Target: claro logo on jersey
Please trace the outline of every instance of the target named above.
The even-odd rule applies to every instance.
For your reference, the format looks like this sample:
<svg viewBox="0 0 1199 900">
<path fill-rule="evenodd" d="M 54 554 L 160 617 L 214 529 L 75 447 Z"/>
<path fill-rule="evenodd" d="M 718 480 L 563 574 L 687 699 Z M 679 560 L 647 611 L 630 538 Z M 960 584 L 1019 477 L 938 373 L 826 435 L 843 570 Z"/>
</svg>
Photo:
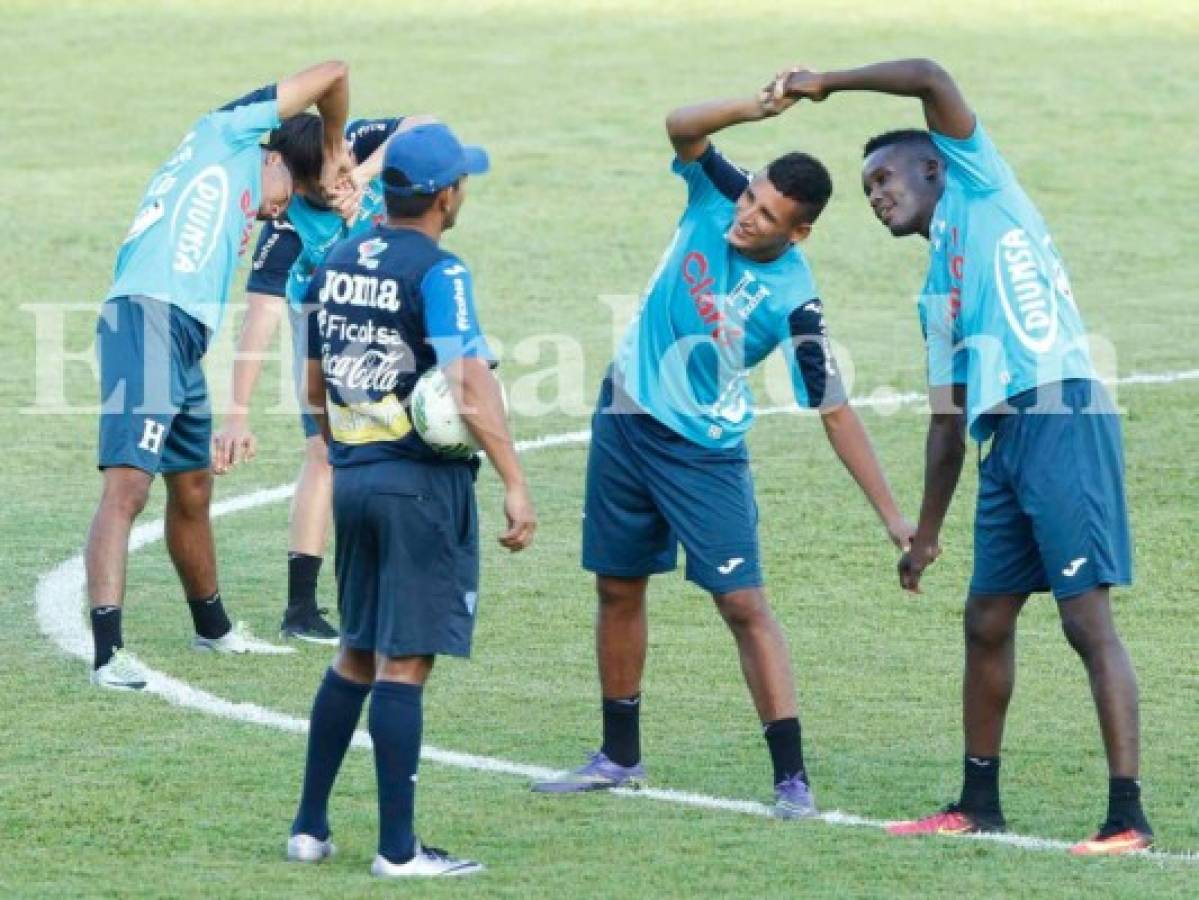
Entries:
<svg viewBox="0 0 1199 900">
<path fill-rule="evenodd" d="M 220 165 L 212 165 L 199 172 L 182 190 L 176 202 L 171 224 L 171 239 L 174 246 L 172 268 L 179 273 L 192 274 L 201 270 L 211 257 L 219 241 L 229 202 L 229 186 L 227 172 Z"/>
<path fill-rule="evenodd" d="M 1014 228 L 1005 233 L 996 245 L 994 265 L 994 277 L 1004 312 L 1010 326 L 1022 344 L 1034 353 L 1045 353 L 1053 347 L 1057 339 L 1059 326 L 1058 310 L 1059 292 L 1069 299 L 1069 289 L 1063 266 L 1052 252 L 1033 243 L 1024 229 Z"/>
<path fill-rule="evenodd" d="M 394 279 L 340 272 L 327 270 L 318 296 L 322 303 L 332 302 L 336 304 L 365 307 L 393 312 L 397 311 L 401 304 L 398 284 Z"/>
<path fill-rule="evenodd" d="M 682 265 L 682 277 L 688 288 L 688 293 L 700 317 L 710 328 L 709 334 L 714 341 L 725 346 L 731 346 L 733 342 L 743 336 L 743 332 L 729 322 L 726 313 L 720 309 L 716 295 L 710 291 L 716 280 L 709 274 L 709 264 L 705 256 L 697 251 L 690 251 L 684 258 Z"/>
</svg>

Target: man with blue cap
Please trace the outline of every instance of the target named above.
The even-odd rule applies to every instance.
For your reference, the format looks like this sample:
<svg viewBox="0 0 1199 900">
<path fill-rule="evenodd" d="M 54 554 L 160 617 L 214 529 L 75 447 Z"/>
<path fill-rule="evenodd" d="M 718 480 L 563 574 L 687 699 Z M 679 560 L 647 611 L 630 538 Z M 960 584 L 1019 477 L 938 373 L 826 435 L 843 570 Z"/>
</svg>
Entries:
<svg viewBox="0 0 1199 900">
<path fill-rule="evenodd" d="M 499 385 L 491 371 L 492 356 L 477 319 L 469 270 L 459 258 L 438 246 L 443 233 L 454 225 L 464 200 L 466 177 L 488 171 L 488 158 L 482 148 L 463 146 L 446 125 L 431 122 L 394 135 L 382 161 L 386 223 L 337 244 L 314 274 L 308 290 L 308 401 L 327 443 L 334 474 L 333 498 L 341 646 L 317 693 L 312 712 L 302 796 L 286 848 L 289 860 L 317 863 L 334 853 L 327 813 L 329 795 L 368 695 L 372 695 L 369 724 L 377 771 L 380 833 L 372 874 L 387 878 L 473 874 L 484 867 L 422 844 L 413 834 L 414 796 L 422 727 L 422 690 L 437 655 L 469 656 L 478 597 L 479 555 L 474 481 L 479 461 L 438 454 L 415 432 L 406 407 L 414 386 L 429 369 L 442 368 L 453 390 L 464 422 L 494 466 L 505 487 L 504 510 L 508 527 L 498 540 L 510 552 L 530 545 L 537 521 L 507 425 Z"/>
</svg>

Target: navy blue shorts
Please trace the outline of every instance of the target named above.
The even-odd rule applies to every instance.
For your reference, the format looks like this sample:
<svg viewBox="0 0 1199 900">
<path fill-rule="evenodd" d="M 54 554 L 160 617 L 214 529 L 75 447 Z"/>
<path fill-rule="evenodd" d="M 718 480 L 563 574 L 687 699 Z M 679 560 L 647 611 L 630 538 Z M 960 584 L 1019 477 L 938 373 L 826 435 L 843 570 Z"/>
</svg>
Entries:
<svg viewBox="0 0 1199 900">
<path fill-rule="evenodd" d="M 147 296 L 111 298 L 102 305 L 96 329 L 101 392 L 101 410 L 99 430 L 99 467 L 130 466 L 152 474 L 206 469 L 210 466 L 211 413 L 202 362 L 210 334 L 208 329 L 176 306 Z"/>
<path fill-rule="evenodd" d="M 292 341 L 293 381 L 300 410 L 300 422 L 306 439 L 320 434 L 320 428 L 315 418 L 307 411 L 308 401 L 306 384 L 308 347 L 307 334 L 307 315 L 288 302 L 289 319 Z"/>
<path fill-rule="evenodd" d="M 475 620 L 479 573 L 478 523 L 474 490 L 474 468 L 467 464 L 427 463 L 400 459 L 334 468 L 333 501 L 336 541 L 336 573 L 343 644 L 355 649 L 373 651 L 392 657 L 434 655 L 469 656 Z"/>
<path fill-rule="evenodd" d="M 994 415 L 995 429 L 989 452 L 979 465 L 979 492 L 975 524 L 975 559 L 970 591 L 975 594 L 1019 594 L 1050 591 L 1061 601 L 1103 585 L 1128 585 L 1132 580 L 1131 537 L 1123 483 L 1123 452 L 1119 418 L 1103 385 L 1089 380 L 1068 380 L 1030 391 L 1007 400 L 1014 412 Z"/>
<path fill-rule="evenodd" d="M 603 576 L 639 577 L 675 570 L 679 542 L 685 547 L 687 579 L 716 595 L 763 585 L 757 531 L 758 513 L 745 443 L 726 449 L 705 448 L 682 437 L 641 410 L 610 378 L 605 378 L 593 418 L 585 490 L 582 549 L 582 568 Z"/>
</svg>

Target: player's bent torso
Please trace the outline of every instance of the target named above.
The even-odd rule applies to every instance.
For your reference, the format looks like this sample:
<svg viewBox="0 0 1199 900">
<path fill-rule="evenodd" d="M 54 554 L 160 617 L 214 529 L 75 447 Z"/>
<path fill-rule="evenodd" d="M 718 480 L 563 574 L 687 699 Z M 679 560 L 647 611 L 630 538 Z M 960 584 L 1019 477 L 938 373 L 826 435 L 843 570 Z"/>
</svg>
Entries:
<svg viewBox="0 0 1199 900">
<path fill-rule="evenodd" d="M 239 256 L 247 247 L 261 199 L 262 152 L 257 139 L 278 122 L 273 88 L 268 88 L 241 99 L 202 118 L 153 177 L 117 257 L 113 282 L 107 297 L 143 295 L 174 304 L 213 331 L 220 325 Z"/>
<path fill-rule="evenodd" d="M 639 313 L 629 327 L 616 358 L 615 377 L 638 404 L 660 422 L 690 440 L 708 447 L 729 447 L 739 443 L 753 422 L 753 397 L 747 382 L 748 372 L 779 344 L 779 316 L 785 320 L 801 285 L 811 281 L 806 261 L 795 247 L 770 263 L 758 263 L 739 254 L 727 243 L 726 234 L 733 218 L 734 202 L 722 199 L 689 207 L 651 282 Z"/>
</svg>

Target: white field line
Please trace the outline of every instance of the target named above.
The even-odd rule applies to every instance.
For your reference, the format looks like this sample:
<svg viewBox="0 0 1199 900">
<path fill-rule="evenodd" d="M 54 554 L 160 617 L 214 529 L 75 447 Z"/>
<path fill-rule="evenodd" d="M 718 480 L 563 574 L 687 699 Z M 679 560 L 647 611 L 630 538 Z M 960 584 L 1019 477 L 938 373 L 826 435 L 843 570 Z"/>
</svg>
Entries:
<svg viewBox="0 0 1199 900">
<path fill-rule="evenodd" d="M 88 661 L 92 653 L 90 631 L 80 614 L 86 580 L 83 556 L 76 554 L 39 577 L 35 595 L 36 616 L 40 631 L 65 653 Z M 146 692 L 159 695 L 172 704 L 214 716 L 300 734 L 307 733 L 309 721 L 251 703 L 227 701 L 156 670 L 150 670 Z M 491 757 L 473 755 L 426 745 L 422 747 L 422 759 L 452 767 L 530 779 L 545 779 L 564 774 L 558 770 Z M 770 807 L 760 802 L 725 798 L 669 789 L 649 788 L 611 792 L 624 797 L 633 797 L 704 809 L 769 818 Z M 253 491 L 212 504 L 211 516 L 215 518 L 279 502 L 293 496 L 294 484 Z M 972 836 L 968 839 L 1007 845 L 1025 850 L 1062 851 L 1071 846 L 1068 842 L 1032 836 L 1002 834 Z M 591 432 L 583 430 L 517 442 L 521 452 L 588 442 Z M 1199 370 L 1158 374 L 1135 374 L 1115 381 L 1120 385 L 1166 384 L 1199 379 Z M 129 547 L 131 553 L 163 538 L 163 521 L 158 519 L 134 527 Z M 881 828 L 889 823 L 832 810 L 819 815 L 819 820 L 832 825 Z M 910 404 L 925 401 L 921 393 L 854 399 L 855 406 Z M 1199 854 L 1152 851 L 1141 855 L 1160 860 L 1199 863 Z M 352 746 L 369 750 L 371 741 L 365 731 L 356 732 Z M 758 415 L 773 415 L 797 411 L 793 406 L 762 409 Z"/>
</svg>

